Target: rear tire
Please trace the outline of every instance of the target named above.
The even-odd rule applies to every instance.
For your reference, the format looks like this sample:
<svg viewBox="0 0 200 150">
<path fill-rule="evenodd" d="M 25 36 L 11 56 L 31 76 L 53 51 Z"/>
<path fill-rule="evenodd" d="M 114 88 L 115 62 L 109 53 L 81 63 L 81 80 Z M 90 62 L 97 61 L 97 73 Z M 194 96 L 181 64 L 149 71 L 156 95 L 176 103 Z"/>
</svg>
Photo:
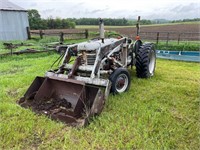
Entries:
<svg viewBox="0 0 200 150">
<path fill-rule="evenodd" d="M 137 77 L 142 78 L 148 78 L 153 76 L 155 71 L 156 63 L 156 54 L 154 46 L 154 44 L 150 43 L 146 43 L 142 45 L 139 50 L 136 56 L 136 69 Z"/>
<path fill-rule="evenodd" d="M 110 78 L 109 78 L 112 83 L 111 89 L 111 93 L 115 94 L 122 93 L 128 90 L 130 86 L 130 75 L 127 69 L 123 68 L 119 68 L 115 70 L 110 76 Z"/>
</svg>

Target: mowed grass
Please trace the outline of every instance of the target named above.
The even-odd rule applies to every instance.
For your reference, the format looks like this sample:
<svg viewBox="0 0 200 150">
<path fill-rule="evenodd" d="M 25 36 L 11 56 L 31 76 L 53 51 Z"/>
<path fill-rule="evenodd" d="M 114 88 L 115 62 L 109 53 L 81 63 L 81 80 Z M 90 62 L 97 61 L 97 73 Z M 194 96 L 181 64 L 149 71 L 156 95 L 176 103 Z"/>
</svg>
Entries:
<svg viewBox="0 0 200 150">
<path fill-rule="evenodd" d="M 73 128 L 61 123 L 53 121 L 44 116 L 40 116 L 27 109 L 21 108 L 16 102 L 26 91 L 36 76 L 43 76 L 45 72 L 59 55 L 54 53 L 45 53 L 41 54 L 37 54 L 14 56 L 0 59 L 0 149 L 91 149 L 182 149 L 190 149 L 195 150 L 199 149 L 199 119 L 200 115 L 199 108 L 199 87 L 200 67 L 198 63 L 181 62 L 157 59 L 157 65 L 155 77 L 148 79 L 138 79 L 135 74 L 135 68 L 131 71 L 131 86 L 129 91 L 125 93 L 116 96 L 110 95 L 106 102 L 105 107 L 101 115 L 95 118 L 91 121 L 90 125 L 85 128 Z"/>
</svg>

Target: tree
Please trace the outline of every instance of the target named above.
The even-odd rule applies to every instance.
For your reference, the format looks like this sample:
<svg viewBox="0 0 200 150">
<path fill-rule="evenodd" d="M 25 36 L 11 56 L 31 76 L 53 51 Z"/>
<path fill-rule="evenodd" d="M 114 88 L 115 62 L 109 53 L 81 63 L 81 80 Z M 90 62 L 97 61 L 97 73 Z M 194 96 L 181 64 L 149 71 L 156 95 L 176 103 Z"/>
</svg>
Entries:
<svg viewBox="0 0 200 150">
<path fill-rule="evenodd" d="M 61 29 L 62 27 L 62 18 L 61 20 L 58 16 L 55 20 L 55 28 L 57 29 Z"/>
<path fill-rule="evenodd" d="M 39 13 L 36 9 L 30 9 L 32 10 L 28 10 L 28 17 L 31 30 L 32 29 L 42 29 L 42 21 L 41 17 Z"/>
<path fill-rule="evenodd" d="M 53 18 L 51 17 L 50 16 L 47 20 L 47 28 L 50 29 L 55 29 L 55 22 Z"/>
<path fill-rule="evenodd" d="M 38 30 L 39 29 L 54 29 L 71 28 L 75 28 L 75 24 L 76 25 L 74 21 L 72 21 L 76 19 L 62 19 L 58 17 L 55 19 L 52 17 L 51 16 L 47 19 L 42 19 L 39 13 L 36 9 L 30 9 L 32 10 L 28 10 L 28 17 L 31 30 L 32 29 Z"/>
</svg>

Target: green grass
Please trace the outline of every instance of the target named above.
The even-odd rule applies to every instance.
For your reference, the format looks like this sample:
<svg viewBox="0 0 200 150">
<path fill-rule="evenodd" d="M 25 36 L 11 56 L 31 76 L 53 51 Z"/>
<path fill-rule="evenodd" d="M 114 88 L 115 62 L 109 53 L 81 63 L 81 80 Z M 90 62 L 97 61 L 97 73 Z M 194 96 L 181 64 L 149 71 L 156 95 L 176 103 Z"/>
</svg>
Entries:
<svg viewBox="0 0 200 150">
<path fill-rule="evenodd" d="M 157 43 L 156 45 L 156 49 L 161 50 L 167 50 L 171 51 L 169 50 L 176 51 L 199 51 L 200 49 L 200 42 L 198 41 L 180 41 L 178 44 L 178 42 L 174 40 L 170 40 L 169 42 L 168 40 L 168 45 L 166 41 L 159 41 L 158 45 Z M 154 43 L 155 43 L 155 41 L 151 41 Z"/>
<path fill-rule="evenodd" d="M 53 121 L 43 116 L 40 116 L 27 109 L 22 108 L 16 103 L 23 95 L 33 80 L 36 76 L 43 76 L 45 72 L 59 55 L 54 53 L 44 53 L 42 54 L 22 55 L 3 58 L 0 58 L 0 149 L 153 149 L 190 149 L 195 150 L 199 149 L 199 119 L 200 115 L 199 108 L 199 90 L 200 68 L 198 63 L 171 61 L 158 59 L 155 77 L 148 79 L 137 79 L 135 73 L 135 68 L 130 71 L 132 77 L 130 91 L 116 96 L 110 95 L 106 102 L 104 109 L 100 116 L 96 117 L 87 128 L 73 128 L 58 122 Z"/>
</svg>

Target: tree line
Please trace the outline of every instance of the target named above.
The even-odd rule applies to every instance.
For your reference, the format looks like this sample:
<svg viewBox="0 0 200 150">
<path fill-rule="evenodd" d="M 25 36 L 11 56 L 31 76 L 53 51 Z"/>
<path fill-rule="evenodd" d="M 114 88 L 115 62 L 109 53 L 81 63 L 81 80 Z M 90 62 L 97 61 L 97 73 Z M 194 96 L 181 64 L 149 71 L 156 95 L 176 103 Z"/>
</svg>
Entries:
<svg viewBox="0 0 200 150">
<path fill-rule="evenodd" d="M 33 31 L 33 29 L 39 30 L 37 29 L 64 29 L 75 28 L 77 24 L 78 25 L 98 25 L 99 23 L 99 19 L 95 18 L 66 18 L 62 19 L 58 17 L 56 18 L 48 17 L 50 18 L 45 19 L 41 18 L 40 14 L 39 13 L 36 9 L 30 9 L 32 10 L 28 10 L 28 16 L 30 27 Z M 137 22 L 137 20 L 132 19 L 120 18 L 103 18 L 104 22 L 105 25 L 110 26 L 134 26 Z M 172 22 L 170 23 L 181 22 L 196 21 L 200 21 L 200 18 L 195 18 L 193 19 L 187 19 L 170 21 L 159 19 L 161 20 L 148 20 L 144 19 L 140 20 L 140 24 L 143 25 L 147 25 L 161 23 L 167 23 Z"/>
<path fill-rule="evenodd" d="M 66 29 L 71 28 L 75 28 L 76 23 L 68 19 L 55 18 L 55 19 L 51 17 L 50 17 L 46 19 L 41 18 L 40 14 L 39 13 L 36 9 L 30 9 L 32 10 L 28 10 L 28 16 L 30 28 L 33 30 L 34 28 L 35 30 L 42 29 L 59 29 L 68 28 Z"/>
<path fill-rule="evenodd" d="M 171 21 L 171 23 L 184 22 L 196 22 L 200 21 L 200 18 L 195 18 L 193 19 L 189 19 L 175 20 Z"/>
<path fill-rule="evenodd" d="M 105 25 L 120 26 L 124 26 L 128 25 L 128 20 L 124 18 L 115 19 L 111 18 L 103 18 L 104 22 Z M 81 18 L 77 19 L 75 18 L 70 19 L 73 20 L 76 24 L 77 25 L 98 25 L 99 23 L 99 19 L 95 18 Z"/>
<path fill-rule="evenodd" d="M 41 18 L 40 14 L 39 13 L 36 9 L 30 9 L 32 10 L 28 10 L 28 17 L 31 30 L 32 29 L 37 29 L 35 30 L 42 29 L 60 29 L 67 28 L 67 29 L 71 28 L 75 28 L 76 25 L 98 25 L 99 23 L 99 19 L 95 18 L 67 18 L 63 19 L 56 17 L 58 18 L 54 18 L 50 17 L 46 19 Z M 104 18 L 104 24 L 108 26 L 124 26 L 135 25 L 137 21 L 135 20 L 129 20 L 125 18 Z M 140 23 L 146 25 L 151 24 L 153 23 L 149 20 L 146 20 L 144 19 L 140 21 Z"/>
<path fill-rule="evenodd" d="M 137 21 L 135 20 L 131 20 L 124 18 L 103 18 L 104 22 L 105 25 L 110 26 L 126 26 L 135 25 Z M 78 19 L 74 18 L 70 20 L 74 21 L 76 24 L 77 25 L 97 25 L 99 24 L 99 20 L 96 18 L 80 18 Z M 146 20 L 144 19 L 140 21 L 140 25 L 141 24 L 145 25 L 152 24 L 151 20 Z"/>
</svg>

